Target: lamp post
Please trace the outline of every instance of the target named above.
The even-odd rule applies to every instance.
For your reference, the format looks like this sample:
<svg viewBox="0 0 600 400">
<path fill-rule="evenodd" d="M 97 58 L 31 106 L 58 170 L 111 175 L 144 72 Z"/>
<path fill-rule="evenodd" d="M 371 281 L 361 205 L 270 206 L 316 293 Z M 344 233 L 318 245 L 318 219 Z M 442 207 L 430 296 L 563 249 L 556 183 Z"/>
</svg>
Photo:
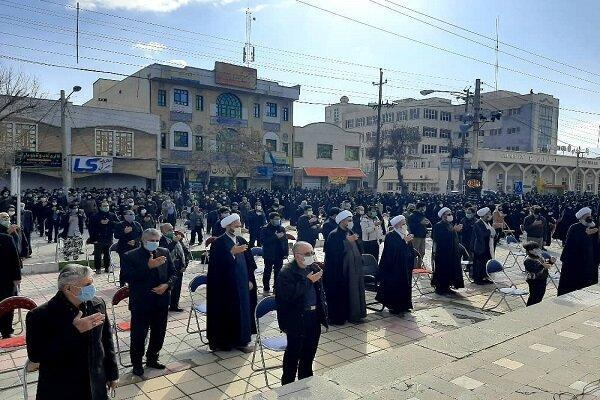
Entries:
<svg viewBox="0 0 600 400">
<path fill-rule="evenodd" d="M 72 175 L 70 162 L 71 138 L 71 127 L 67 127 L 66 120 L 66 112 L 68 104 L 68 100 L 72 94 L 81 90 L 81 86 L 74 86 L 70 94 L 65 97 L 65 90 L 60 90 L 61 116 L 62 146 L 62 164 L 63 186 L 65 193 L 72 187 Z"/>
</svg>

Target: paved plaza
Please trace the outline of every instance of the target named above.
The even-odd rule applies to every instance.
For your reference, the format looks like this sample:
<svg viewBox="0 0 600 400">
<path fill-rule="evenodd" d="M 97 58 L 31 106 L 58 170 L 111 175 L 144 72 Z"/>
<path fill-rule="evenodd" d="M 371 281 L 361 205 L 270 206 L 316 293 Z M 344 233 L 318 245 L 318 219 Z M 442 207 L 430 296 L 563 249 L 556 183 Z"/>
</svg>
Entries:
<svg viewBox="0 0 600 400">
<path fill-rule="evenodd" d="M 452 397 L 463 386 L 477 386 L 486 381 L 483 374 L 498 376 L 499 381 L 512 382 L 497 371 L 507 372 L 516 378 L 520 372 L 515 367 L 521 363 L 529 365 L 550 346 L 560 350 L 564 341 L 580 334 L 588 335 L 593 326 L 577 331 L 561 325 L 561 331 L 572 332 L 558 337 L 554 342 L 534 341 L 527 345 L 538 343 L 543 347 L 528 350 L 521 358 L 509 356 L 510 345 L 502 333 L 495 333 L 498 318 L 510 310 L 505 302 L 491 311 L 480 311 L 493 286 L 477 286 L 465 280 L 466 288 L 460 290 L 458 296 L 444 297 L 433 294 L 426 279 L 421 281 L 420 290 L 413 289 L 414 312 L 402 316 L 392 315 L 387 312 L 370 311 L 363 323 L 331 328 L 322 335 L 314 366 L 316 375 L 324 378 L 317 384 L 329 387 L 345 369 L 357 365 L 364 367 L 349 374 L 345 381 L 352 380 L 357 371 L 365 377 L 380 376 L 414 389 L 415 385 L 406 379 L 407 366 L 413 366 L 409 379 L 417 379 L 418 375 L 430 369 L 425 361 L 436 355 L 442 354 L 431 375 L 423 376 L 424 382 L 416 381 L 419 388 L 426 383 L 435 389 L 437 383 L 448 382 L 456 378 L 458 385 L 455 392 L 449 391 L 438 397 L 426 391 L 416 396 L 414 391 L 407 390 L 404 397 L 391 392 L 380 398 L 412 398 L 421 400 L 433 398 L 473 398 L 469 397 Z M 239 351 L 223 352 L 210 352 L 196 333 L 188 334 L 186 328 L 191 301 L 187 285 L 194 276 L 205 272 L 206 266 L 195 260 L 185 273 L 181 305 L 187 312 L 181 313 L 170 313 L 165 343 L 160 360 L 168 366 L 166 371 L 146 370 L 145 380 L 132 376 L 130 368 L 122 368 L 116 399 L 209 399 L 251 398 L 260 394 L 270 398 L 286 393 L 273 394 L 267 386 L 263 374 L 251 371 L 251 355 Z M 458 367 L 464 354 L 448 353 L 438 349 L 435 343 L 454 343 L 466 352 L 470 352 L 472 345 L 479 345 L 482 340 L 486 343 L 504 341 L 501 348 L 506 351 L 496 351 L 498 362 L 482 372 L 466 375 L 462 378 L 452 376 L 443 366 L 453 360 L 452 371 L 462 371 Z M 21 285 L 23 295 L 30 297 L 39 305 L 55 295 L 57 273 L 25 275 Z M 26 349 L 22 349 L 8 353 L 0 353 L 0 370 L 23 365 L 26 360 Z M 35 239 L 33 262 L 47 263 L 53 261 L 55 246 Z M 522 324 L 526 326 L 529 316 L 534 327 L 539 313 L 518 311 L 525 308 L 519 297 L 508 300 L 510 308 L 517 311 L 505 315 L 505 320 L 521 314 Z M 111 300 L 117 289 L 105 273 L 94 278 L 100 294 L 109 304 L 109 317 Z M 266 336 L 280 335 L 274 315 L 267 315 L 261 323 L 262 330 L 266 329 Z M 527 289 L 523 272 L 509 261 L 508 273 L 521 289 Z M 368 385 L 357 393 L 352 389 L 327 397 L 331 399 L 369 397 Z M 129 362 L 128 345 L 129 341 L 128 332 L 118 332 L 124 363 Z M 0 386 L 4 387 L 21 381 L 16 372 L 0 374 Z M 130 320 L 126 302 L 123 302 L 114 309 L 118 323 Z M 266 366 L 281 365 L 283 353 L 265 352 Z M 0 391 L 0 399 L 23 399 L 22 388 Z M 280 386 L 281 368 L 268 371 L 268 380 L 272 389 Z M 508 253 L 507 244 L 500 244 L 495 258 L 504 261 Z M 28 377 L 30 398 L 35 392 L 36 373 Z M 554 286 L 549 280 L 546 299 L 557 296 Z M 547 303 L 539 308 L 552 315 L 555 309 Z M 550 248 L 552 254 L 559 255 L 560 247 L 554 243 Z M 204 293 L 200 291 L 194 295 L 197 301 L 204 302 Z M 317 248 L 317 260 L 323 260 L 322 248 Z M 257 258 L 258 273 L 262 272 L 262 260 Z M 478 339 L 476 333 L 486 332 L 483 339 Z M 591 311 L 586 311 L 587 319 L 592 319 Z M 472 371 L 465 367 L 462 375 Z M 293 389 L 290 398 L 297 398 Z M 517 338 L 520 345 L 527 341 Z M 578 343 L 588 343 L 587 337 Z M 428 256 L 432 248 L 428 242 Z M 263 292 L 259 287 L 259 301 Z M 374 295 L 367 293 L 367 301 Z M 355 384 L 362 385 L 358 378 Z M 456 331 L 454 336 L 447 332 Z M 576 362 L 571 358 L 565 361 Z"/>
</svg>

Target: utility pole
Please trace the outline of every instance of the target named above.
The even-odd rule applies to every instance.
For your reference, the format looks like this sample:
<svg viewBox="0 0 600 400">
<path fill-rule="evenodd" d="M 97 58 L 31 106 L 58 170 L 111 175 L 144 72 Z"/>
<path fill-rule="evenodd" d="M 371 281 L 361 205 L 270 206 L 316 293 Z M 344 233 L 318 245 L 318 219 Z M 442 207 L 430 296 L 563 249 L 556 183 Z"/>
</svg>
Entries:
<svg viewBox="0 0 600 400">
<path fill-rule="evenodd" d="M 63 187 L 66 193 L 72 186 L 72 179 L 70 161 L 69 155 L 70 143 L 70 129 L 66 123 L 66 114 L 67 100 L 65 97 L 65 91 L 61 90 L 60 94 L 61 112 L 61 121 L 62 143 L 62 165 Z"/>
<path fill-rule="evenodd" d="M 464 181 L 465 159 L 465 154 L 467 146 L 467 132 L 462 132 L 461 144 L 461 148 L 460 167 L 459 176 L 458 187 L 461 193 L 464 193 Z M 465 110 L 465 117 L 468 113 L 468 110 L 470 98 L 470 88 L 466 89 Z"/>
<path fill-rule="evenodd" d="M 478 78 L 476 81 L 474 97 L 473 102 L 474 111 L 473 130 L 473 150 L 471 158 L 471 169 L 478 169 L 478 144 L 479 138 L 480 116 L 481 90 L 481 80 Z"/>
<path fill-rule="evenodd" d="M 447 193 L 451 192 L 453 187 L 452 182 L 452 176 L 453 154 L 453 147 L 452 136 L 452 132 L 450 132 L 449 137 L 449 146 L 448 144 L 449 158 L 448 172 L 447 183 Z"/>
<path fill-rule="evenodd" d="M 578 185 L 578 181 L 580 176 L 580 158 L 582 154 L 588 154 L 588 149 L 584 150 L 579 147 L 579 145 L 575 151 L 576 155 L 576 161 L 575 182 L 575 186 L 574 188 L 576 193 L 581 193 L 583 186 L 583 176 L 582 179 L 581 186 Z"/>
<path fill-rule="evenodd" d="M 379 83 L 373 82 L 373 85 L 379 86 L 379 92 L 377 110 L 377 128 L 376 132 L 375 153 L 374 167 L 373 186 L 373 190 L 376 194 L 378 190 L 379 170 L 379 164 L 381 141 L 381 120 L 382 98 L 382 88 L 385 83 L 387 83 L 387 79 L 383 82 L 383 70 L 381 67 L 380 70 Z"/>
</svg>

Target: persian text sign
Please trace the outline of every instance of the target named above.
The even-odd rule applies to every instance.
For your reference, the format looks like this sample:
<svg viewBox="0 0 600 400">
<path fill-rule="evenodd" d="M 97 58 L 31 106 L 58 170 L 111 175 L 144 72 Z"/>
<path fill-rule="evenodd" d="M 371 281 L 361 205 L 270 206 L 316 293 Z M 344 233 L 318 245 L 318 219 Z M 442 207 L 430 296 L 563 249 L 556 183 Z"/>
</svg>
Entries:
<svg viewBox="0 0 600 400">
<path fill-rule="evenodd" d="M 255 69 L 219 62 L 215 62 L 215 83 L 218 84 L 256 90 L 257 82 L 257 70 Z"/>
</svg>

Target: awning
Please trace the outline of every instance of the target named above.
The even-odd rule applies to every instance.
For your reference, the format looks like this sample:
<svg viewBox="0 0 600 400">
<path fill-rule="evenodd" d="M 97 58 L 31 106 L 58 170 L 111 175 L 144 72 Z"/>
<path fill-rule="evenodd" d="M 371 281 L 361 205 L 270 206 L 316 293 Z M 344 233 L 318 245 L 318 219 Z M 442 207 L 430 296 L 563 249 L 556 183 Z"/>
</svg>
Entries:
<svg viewBox="0 0 600 400">
<path fill-rule="evenodd" d="M 362 170 L 358 168 L 327 167 L 304 167 L 304 171 L 306 176 L 313 177 L 336 177 L 359 178 L 361 179 L 367 177 Z"/>
</svg>

